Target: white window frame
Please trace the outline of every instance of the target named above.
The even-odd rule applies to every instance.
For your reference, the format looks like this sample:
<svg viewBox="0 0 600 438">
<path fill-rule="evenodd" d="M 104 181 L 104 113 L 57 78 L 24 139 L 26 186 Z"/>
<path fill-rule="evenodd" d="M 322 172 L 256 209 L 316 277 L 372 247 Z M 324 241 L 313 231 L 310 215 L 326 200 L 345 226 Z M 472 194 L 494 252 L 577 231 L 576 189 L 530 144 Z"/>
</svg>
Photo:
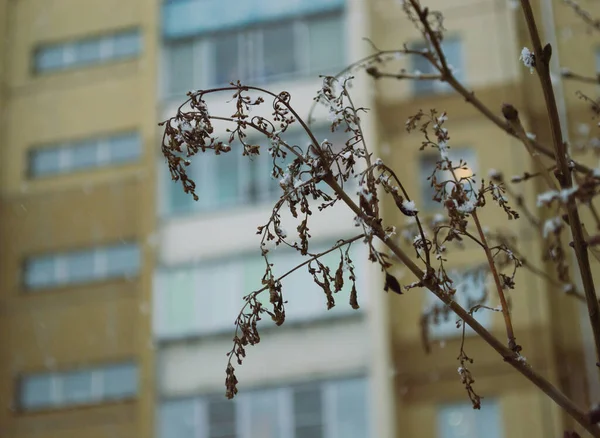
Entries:
<svg viewBox="0 0 600 438">
<path fill-rule="evenodd" d="M 51 280 L 44 285 L 31 284 L 28 280 L 28 262 L 35 260 L 39 256 L 34 256 L 27 259 L 24 268 L 24 286 L 29 291 L 37 291 L 62 287 L 66 287 L 97 282 L 99 281 L 112 280 L 120 278 L 124 278 L 131 275 L 131 273 L 125 272 L 109 276 L 107 272 L 107 252 L 111 249 L 119 246 L 119 244 L 112 244 L 99 247 L 82 249 L 93 253 L 93 259 L 94 257 L 93 275 L 91 279 L 82 282 L 76 281 L 71 281 L 68 274 L 68 258 L 74 251 L 50 255 L 53 261 L 54 269 L 54 273 Z M 129 241 L 124 244 L 137 247 L 140 258 L 139 263 L 140 267 L 134 275 L 138 275 L 141 268 L 141 250 L 138 243 L 133 241 Z M 49 257 L 46 255 L 39 255 L 40 258 Z"/>
<path fill-rule="evenodd" d="M 235 410 L 234 417 L 236 438 L 258 438 L 251 435 L 250 425 L 252 420 L 251 407 L 254 399 L 253 395 L 269 392 L 276 399 L 279 412 L 276 420 L 277 438 L 294 438 L 295 432 L 294 424 L 293 393 L 294 386 L 282 386 L 252 390 L 238 395 L 231 403 L 235 403 Z M 305 383 L 317 386 L 322 400 L 321 413 L 323 436 L 330 438 L 343 438 L 337 424 L 336 414 L 338 397 L 336 389 L 342 382 L 355 382 L 356 378 L 349 377 L 345 378 L 335 378 L 331 380 L 311 382 Z M 213 396 L 200 396 L 189 400 L 193 408 L 193 424 L 196 438 L 210 438 L 209 429 L 208 406 Z M 369 387 L 365 385 L 365 403 L 368 407 Z M 368 432 L 369 414 L 365 412 L 366 428 Z M 368 383 L 368 377 L 360 377 L 360 379 Z"/>
<path fill-rule="evenodd" d="M 85 67 L 96 66 L 109 61 L 117 61 L 139 56 L 142 51 L 142 47 L 141 40 L 138 49 L 134 55 L 122 56 L 115 56 L 115 52 L 114 48 L 116 40 L 120 35 L 135 33 L 141 39 L 141 30 L 139 27 L 129 29 L 91 38 L 88 37 L 76 39 L 61 43 L 42 45 L 33 53 L 35 70 L 37 75 L 61 72 L 81 67 Z M 97 62 L 81 62 L 77 57 L 75 48 L 77 43 L 90 40 L 98 42 L 100 49 L 100 55 Z M 62 51 L 62 61 L 59 66 L 51 68 L 40 68 L 38 59 L 46 48 L 53 48 Z"/>
<path fill-rule="evenodd" d="M 264 29 L 270 24 L 258 25 L 249 29 L 230 29 L 227 33 L 237 35 L 238 64 L 240 80 L 263 84 L 307 76 L 312 70 L 309 42 L 309 21 L 320 19 L 325 16 L 334 16 L 345 23 L 346 19 L 345 10 L 342 9 L 336 12 L 327 12 L 305 17 L 298 17 L 286 20 L 292 28 L 294 43 L 293 49 L 298 70 L 291 73 L 265 77 L 265 58 L 263 40 Z M 193 62 L 192 73 L 193 89 L 221 87 L 228 84 L 217 83 L 215 70 L 215 46 L 214 41 L 219 38 L 220 34 L 201 36 L 189 40 L 192 46 Z M 167 60 L 169 56 L 164 56 L 163 70 L 165 81 L 163 87 L 163 95 L 167 98 L 174 97 L 170 90 L 170 85 L 172 81 Z M 168 40 L 163 47 L 165 54 L 170 49 Z M 346 60 L 346 47 L 341 47 Z M 345 35 L 341 35 L 341 42 L 345 41 Z M 172 43 L 177 44 L 178 40 L 172 40 Z"/>
<path fill-rule="evenodd" d="M 39 407 L 28 408 L 23 402 L 23 392 L 19 393 L 20 406 L 25 411 L 50 410 L 61 409 L 109 402 L 136 397 L 139 391 L 139 385 L 136 381 L 135 388 L 135 393 L 114 399 L 110 399 L 106 397 L 105 374 L 106 370 L 116 365 L 130 365 L 132 362 L 124 362 L 120 363 L 114 363 L 99 367 L 74 369 L 72 370 L 32 375 L 32 377 L 39 376 L 47 376 L 50 380 L 50 401 L 48 405 Z M 91 377 L 89 391 L 89 398 L 83 401 L 67 402 L 65 398 L 65 391 L 64 387 L 66 378 L 71 375 L 80 372 L 89 372 Z M 28 376 L 23 376 L 21 386 L 23 388 Z M 138 366 L 134 364 L 137 376 Z"/>
<path fill-rule="evenodd" d="M 38 147 L 31 149 L 28 159 L 28 172 L 29 178 L 35 180 L 47 178 L 51 178 L 67 174 L 93 171 L 110 166 L 130 165 L 140 161 L 143 153 L 143 141 L 140 132 L 135 130 L 125 132 L 115 133 L 108 135 L 98 136 L 81 139 L 77 141 L 65 142 Z M 115 160 L 112 156 L 109 145 L 126 137 L 135 136 L 139 146 L 139 154 L 137 157 L 124 160 Z M 34 167 L 34 157 L 35 153 L 50 150 L 57 154 L 58 160 L 58 172 L 53 172 L 36 174 Z M 85 143 L 93 142 L 95 150 L 94 164 L 89 166 L 81 167 L 73 167 L 73 154 L 77 148 L 81 140 Z"/>
</svg>

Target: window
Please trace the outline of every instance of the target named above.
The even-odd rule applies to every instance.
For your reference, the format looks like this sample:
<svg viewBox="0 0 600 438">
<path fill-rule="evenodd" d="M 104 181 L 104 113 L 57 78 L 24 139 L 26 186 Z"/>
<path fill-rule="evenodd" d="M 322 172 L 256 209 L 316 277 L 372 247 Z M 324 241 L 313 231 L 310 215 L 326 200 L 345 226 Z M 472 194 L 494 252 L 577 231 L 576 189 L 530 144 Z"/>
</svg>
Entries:
<svg viewBox="0 0 600 438">
<path fill-rule="evenodd" d="M 138 30 L 130 30 L 113 34 L 56 44 L 49 44 L 40 46 L 35 53 L 34 64 L 36 72 L 45 73 L 99 64 L 113 60 L 118 60 L 135 57 L 141 52 L 142 46 L 141 36 Z"/>
<path fill-rule="evenodd" d="M 365 378 L 320 382 L 313 382 L 302 385 L 257 390 L 240 394 L 234 400 L 228 401 L 221 398 L 204 397 L 167 401 L 161 405 L 159 415 L 159 438 L 179 438 L 183 437 L 206 438 L 368 438 L 367 399 L 367 387 Z"/>
<path fill-rule="evenodd" d="M 231 152 L 217 156 L 209 152 L 199 154 L 191 159 L 192 163 L 187 169 L 188 174 L 196 183 L 199 200 L 195 202 L 191 195 L 184 192 L 180 181 L 173 181 L 169 173 L 164 171 L 166 189 L 165 209 L 167 215 L 175 215 L 235 207 L 242 205 L 257 205 L 275 201 L 282 192 L 278 180 L 272 177 L 273 159 L 268 153 L 267 146 L 262 146 L 260 155 L 255 157 L 242 156 L 240 143 L 236 140 L 232 145 Z M 313 131 L 318 141 L 328 140 L 337 148 L 343 148 L 349 135 L 339 130 L 333 133 L 322 127 Z M 304 131 L 297 131 L 282 135 L 284 141 L 291 145 L 300 145 L 304 150 L 310 139 Z M 278 158 L 277 165 L 284 169 L 293 158 L 289 152 L 286 159 Z M 264 136 L 259 139 L 246 139 L 248 144 L 256 143 L 264 145 L 269 141 Z"/>
<path fill-rule="evenodd" d="M 445 39 L 442 43 L 442 49 L 445 55 L 449 67 L 454 68 L 454 73 L 459 81 L 465 81 L 464 66 L 464 60 L 462 50 L 462 41 L 457 38 L 452 39 Z M 412 82 L 414 94 L 422 95 L 436 93 L 447 93 L 453 89 L 445 82 L 430 80 L 416 80 Z M 422 56 L 412 55 L 412 59 L 413 63 L 412 68 L 414 73 L 429 74 L 439 74 L 438 70 L 434 68 L 430 62 Z M 423 41 L 413 45 L 413 49 L 418 50 L 426 50 L 429 48 Z"/>
<path fill-rule="evenodd" d="M 455 297 L 455 301 L 467 310 L 479 303 L 486 304 L 488 300 L 484 300 L 487 289 L 487 270 L 481 267 L 465 271 L 453 270 L 447 270 L 448 275 L 453 281 L 453 286 L 456 290 Z M 441 310 L 436 321 L 430 321 L 430 335 L 432 339 L 457 336 L 462 335 L 462 328 L 457 328 L 456 323 L 458 317 L 434 295 L 428 291 L 425 291 L 426 295 L 427 308 L 434 306 Z M 490 310 L 481 309 L 474 313 L 475 319 L 486 328 L 490 325 Z M 472 329 L 466 326 L 466 334 L 472 333 Z"/>
<path fill-rule="evenodd" d="M 184 94 L 193 89 L 221 86 L 237 80 L 254 84 L 308 75 L 334 74 L 345 65 L 344 26 L 344 15 L 342 10 L 334 13 L 294 19 L 286 22 L 268 23 L 249 28 L 232 30 L 192 39 L 168 41 L 166 47 L 166 90 L 169 95 Z"/>
<path fill-rule="evenodd" d="M 80 171 L 111 165 L 131 163 L 138 160 L 142 152 L 142 147 L 140 135 L 134 132 L 126 133 L 103 137 L 89 138 L 84 140 L 50 145 L 34 149 L 29 154 L 29 174 L 31 178 L 39 178 Z"/>
<path fill-rule="evenodd" d="M 471 403 L 460 403 L 443 405 L 438 408 L 437 419 L 438 432 L 437 436 L 440 438 L 478 438 L 482 437 L 491 438 L 501 438 L 504 436 L 503 432 L 500 408 L 497 402 L 492 399 L 483 399 L 480 410 L 474 410 Z"/>
<path fill-rule="evenodd" d="M 32 257 L 26 260 L 25 265 L 24 278 L 25 286 L 29 289 L 41 289 L 57 287 L 72 284 L 80 284 L 99 280 L 137 275 L 140 267 L 140 251 L 138 245 L 130 242 L 121 244 L 81 250 L 58 254 L 52 254 Z"/>
<path fill-rule="evenodd" d="M 437 163 L 440 159 L 439 153 L 437 152 L 421 152 L 420 159 L 421 186 L 422 188 L 422 201 L 421 208 L 425 210 L 433 210 L 442 208 L 441 204 L 432 199 L 435 195 L 435 191 L 431 184 L 431 180 L 426 179 L 432 175 Z M 477 171 L 477 160 L 475 151 L 469 148 L 457 148 L 451 147 L 448 151 L 448 157 L 454 167 L 459 165 L 461 158 L 467 165 L 468 169 L 460 169 L 455 171 L 457 179 L 475 176 Z M 453 180 L 453 177 L 449 170 L 441 171 L 436 172 L 438 182 Z M 452 188 L 452 183 L 447 183 L 446 187 L 449 192 Z M 469 184 L 464 180 L 463 185 L 466 189 L 470 189 Z"/>
<path fill-rule="evenodd" d="M 23 376 L 20 381 L 19 392 L 19 405 L 23 410 L 30 411 L 45 409 L 56 409 L 70 406 L 90 404 L 133 398 L 137 393 L 137 366 L 131 363 L 120 363 L 106 366 L 53 373 L 43 373 Z"/>
<path fill-rule="evenodd" d="M 156 283 L 155 314 L 157 319 L 155 330 L 158 338 L 174 338 L 193 335 L 199 335 L 233 329 L 234 322 L 243 304 L 242 297 L 260 287 L 260 282 L 265 270 L 264 260 L 259 256 L 248 256 L 208 262 L 195 266 L 166 269 L 159 273 Z M 298 321 L 338 315 L 347 315 L 354 311 L 349 305 L 349 296 L 351 285 L 348 271 L 344 275 L 345 283 L 343 289 L 335 295 L 336 307 L 328 311 L 326 307 L 326 299 L 322 291 L 313 281 L 305 266 L 282 280 L 284 299 L 289 302 L 286 306 L 286 321 Z M 298 253 L 281 248 L 273 252 L 270 258 L 275 275 L 281 275 L 304 260 Z M 363 277 L 363 267 L 365 259 L 359 245 L 355 244 L 349 252 L 355 266 L 359 304 L 365 306 L 367 299 Z M 333 270 L 337 269 L 339 261 L 338 251 L 323 257 L 323 262 Z M 259 294 L 259 300 L 264 300 L 264 304 L 270 306 L 268 293 Z M 261 323 L 266 324 L 271 322 L 267 316 Z"/>
</svg>

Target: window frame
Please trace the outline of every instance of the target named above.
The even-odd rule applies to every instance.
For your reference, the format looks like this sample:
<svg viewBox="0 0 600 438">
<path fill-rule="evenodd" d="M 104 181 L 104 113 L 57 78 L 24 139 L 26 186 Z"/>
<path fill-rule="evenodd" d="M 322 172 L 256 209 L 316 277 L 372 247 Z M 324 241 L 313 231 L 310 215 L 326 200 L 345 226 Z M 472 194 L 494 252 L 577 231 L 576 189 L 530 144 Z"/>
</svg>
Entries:
<svg viewBox="0 0 600 438">
<path fill-rule="evenodd" d="M 35 293 L 50 290 L 75 287 L 87 284 L 93 284 L 108 281 L 112 281 L 139 276 L 143 265 L 142 247 L 134 238 L 117 243 L 111 243 L 95 246 L 72 249 L 65 251 L 30 255 L 23 258 L 21 273 L 21 290 L 27 293 Z M 80 252 L 93 255 L 93 273 L 88 280 L 70 282 L 67 259 Z M 124 270 L 118 273 L 111 274 L 108 270 L 108 260 L 109 252 L 116 248 L 121 250 L 123 246 L 130 247 L 138 254 L 131 272 Z M 28 268 L 39 260 L 50 260 L 52 264 L 52 280 L 48 280 L 43 284 L 38 284 L 27 278 L 35 275 L 28 273 Z"/>
<path fill-rule="evenodd" d="M 472 269 L 465 269 L 462 267 L 447 267 L 448 276 L 454 281 L 453 285 L 456 289 L 455 300 L 459 305 L 465 307 L 465 301 L 472 298 L 473 294 L 464 290 L 459 289 L 461 285 L 474 283 L 481 280 L 479 284 L 483 286 L 482 291 L 487 288 L 488 292 L 487 299 L 482 305 L 489 305 L 490 294 L 489 275 L 485 268 L 485 264 Z M 428 321 L 429 339 L 436 341 L 450 340 L 462 336 L 462 329 L 455 327 L 455 321 L 459 318 L 450 310 L 447 319 L 443 318 L 438 324 L 434 324 L 433 321 Z M 481 309 L 472 316 L 485 328 L 488 329 L 492 326 L 491 310 Z M 426 309 L 433 305 L 446 307 L 441 300 L 426 290 L 424 306 Z M 465 336 L 472 336 L 476 333 L 467 325 L 465 329 Z M 466 274 L 473 274 L 474 280 L 469 279 L 464 280 Z M 460 276 L 461 280 L 457 281 L 456 274 Z"/>
<path fill-rule="evenodd" d="M 353 384 L 357 382 L 363 387 L 361 403 L 368 406 L 370 396 L 369 377 L 363 374 L 359 375 L 350 374 L 343 377 L 332 377 L 328 379 L 313 380 L 292 384 L 265 386 L 252 389 L 239 395 L 234 400 L 222 402 L 235 404 L 233 420 L 235 433 L 234 438 L 253 438 L 250 428 L 252 419 L 250 408 L 257 394 L 270 394 L 271 400 L 275 400 L 280 410 L 274 421 L 277 432 L 275 436 L 279 438 L 292 438 L 296 436 L 294 400 L 294 388 L 306 386 L 316 386 L 319 390 L 321 401 L 320 417 L 321 415 L 322 438 L 343 438 L 337 415 L 340 407 L 340 400 L 339 389 L 345 384 Z M 167 397 L 160 400 L 157 409 L 157 431 L 171 429 L 163 422 L 162 409 L 170 403 L 187 402 L 193 417 L 191 423 L 195 438 L 218 438 L 210 434 L 209 425 L 210 421 L 208 413 L 209 405 L 215 398 L 221 402 L 221 398 L 211 394 L 205 394 L 196 396 L 178 397 Z M 364 416 L 360 421 L 364 421 L 364 429 L 368 434 L 371 420 L 368 409 L 364 409 Z M 158 434 L 156 438 L 168 438 Z"/>
<path fill-rule="evenodd" d="M 96 171 L 105 168 L 132 165 L 140 162 L 144 153 L 144 145 L 143 138 L 139 130 L 128 130 L 54 143 L 33 146 L 27 150 L 27 166 L 26 175 L 29 180 L 35 181 L 75 174 L 79 174 Z M 79 147 L 86 147 L 88 143 L 93 143 L 95 150 L 95 155 L 93 164 L 85 166 L 77 166 L 73 164 L 73 156 Z M 57 170 L 41 172 L 35 170 L 35 165 L 36 154 L 47 154 L 55 153 L 58 160 Z M 131 141 L 130 148 L 136 152 L 125 159 L 115 155 L 111 148 L 123 140 Z"/>
<path fill-rule="evenodd" d="M 154 322 L 153 333 L 156 340 L 165 341 L 195 337 L 202 338 L 228 331 L 233 325 L 234 318 L 243 302 L 243 297 L 260 286 L 262 271 L 252 278 L 248 278 L 249 268 L 256 264 L 264 267 L 264 262 L 259 253 L 245 253 L 232 258 L 207 260 L 203 262 L 170 267 L 159 267 L 156 271 L 154 286 Z M 343 289 L 336 297 L 336 307 L 331 311 L 327 310 L 324 294 L 312 281 L 308 283 L 308 273 L 304 270 L 300 270 L 304 276 L 301 281 L 298 272 L 283 280 L 283 293 L 290 292 L 286 299 L 291 302 L 292 309 L 302 309 L 298 311 L 288 310 L 286 321 L 288 325 L 309 323 L 308 322 L 357 317 L 365 317 L 365 308 L 369 306 L 369 291 L 366 282 L 366 255 L 363 248 L 356 243 L 352 245 L 350 255 L 354 264 L 360 309 L 356 310 L 352 309 L 345 298 L 349 293 L 348 273 L 344 273 L 345 284 Z M 210 275 L 214 275 L 216 265 L 230 273 L 230 280 L 238 282 L 242 286 L 237 290 L 233 290 L 221 303 L 221 309 L 225 310 L 225 303 L 238 303 L 237 307 L 232 304 L 233 312 L 229 318 L 223 315 L 219 322 L 200 326 L 197 321 L 206 319 L 200 317 L 203 310 L 208 313 L 206 301 L 202 296 L 210 293 L 203 291 L 202 286 L 212 287 Z M 185 327 L 172 325 L 169 311 L 175 306 L 176 300 L 169 300 L 169 295 L 177 292 L 172 284 L 174 277 L 182 272 L 191 276 L 193 295 L 187 307 L 193 306 L 197 317 Z M 296 251 L 282 248 L 282 252 L 270 257 L 270 263 L 274 263 L 276 275 L 279 271 L 278 267 L 288 267 L 288 256 L 294 256 L 294 266 L 304 261 Z M 310 288 L 311 298 L 303 302 L 310 307 L 297 307 L 297 289 L 289 286 L 300 282 Z M 321 241 L 310 250 L 320 252 L 321 248 L 329 248 L 336 242 Z M 334 270 L 338 267 L 325 259 L 324 262 Z M 256 286 L 247 291 L 246 285 L 248 281 Z M 263 294 L 259 297 L 268 302 L 268 294 Z M 269 324 L 271 319 L 265 318 L 260 323 Z M 331 258 L 337 257 L 338 250 L 332 252 Z"/>
<path fill-rule="evenodd" d="M 454 73 L 463 84 L 467 81 L 464 69 L 465 67 L 464 39 L 458 34 L 451 35 L 446 35 L 441 44 L 448 65 L 453 67 L 458 72 Z M 453 89 L 447 82 L 436 80 L 426 80 L 422 81 L 414 80 L 411 85 L 411 94 L 415 97 L 427 97 L 437 95 L 446 95 L 452 93 Z M 447 46 L 450 44 L 456 44 L 458 52 L 458 60 L 452 60 L 447 57 Z M 424 50 L 429 48 L 425 41 L 420 40 L 411 43 L 411 49 L 418 50 Z M 427 61 L 427 71 L 420 71 L 421 74 L 438 74 L 439 72 Z M 411 60 L 411 66 L 412 72 L 416 72 L 416 63 L 423 58 L 413 54 Z"/>
<path fill-rule="evenodd" d="M 20 373 L 16 378 L 15 404 L 20 412 L 28 414 L 43 411 L 54 411 L 70 409 L 83 406 L 92 406 L 137 399 L 140 390 L 139 373 L 139 367 L 135 360 L 129 360 L 105 363 L 92 366 L 77 367 L 58 371 L 31 373 Z M 118 397 L 107 395 L 107 389 L 106 371 L 119 366 L 127 366 L 134 371 L 133 390 Z M 41 406 L 28 407 L 24 401 L 27 381 L 28 378 L 36 378 L 39 377 L 47 377 L 50 382 L 50 392 L 49 403 Z M 67 396 L 65 392 L 65 381 L 73 375 L 83 373 L 90 373 L 89 394 L 86 400 L 82 401 L 67 400 Z"/>
<path fill-rule="evenodd" d="M 229 85 L 216 80 L 214 51 L 215 47 L 214 41 L 225 35 L 237 34 L 238 68 L 241 81 L 264 85 L 281 81 L 317 76 L 311 62 L 309 39 L 310 22 L 329 17 L 335 18 L 341 22 L 341 30 L 339 51 L 341 58 L 339 69 L 343 68 L 347 62 L 347 51 L 345 45 L 345 34 L 347 23 L 345 8 L 294 17 L 287 19 L 283 22 L 265 22 L 246 27 L 229 29 L 224 31 L 204 34 L 194 37 L 167 40 L 163 45 L 164 61 L 164 78 L 163 95 L 168 99 L 184 94 L 191 89 L 201 89 L 222 87 Z M 294 72 L 281 74 L 269 75 L 265 74 L 265 54 L 263 41 L 265 30 L 274 25 L 281 25 L 287 23 L 292 30 L 294 57 L 296 68 Z M 186 42 L 192 45 L 193 64 L 193 78 L 188 90 L 173 91 L 172 76 L 169 66 L 169 46 Z M 333 70 L 331 74 L 338 72 Z"/>
<path fill-rule="evenodd" d="M 90 68 L 95 67 L 113 62 L 121 62 L 127 60 L 138 58 L 143 52 L 143 32 L 141 27 L 137 26 L 120 29 L 116 29 L 109 33 L 90 35 L 63 41 L 38 43 L 34 49 L 31 58 L 32 74 L 37 77 L 69 71 L 81 68 Z M 99 52 L 96 60 L 92 61 L 89 60 L 85 61 L 77 59 L 76 48 L 78 44 L 96 42 L 99 48 Z M 133 35 L 137 40 L 137 47 L 134 53 L 124 54 L 118 54 L 115 50 L 115 46 L 120 37 Z M 49 51 L 54 49 L 61 52 L 61 61 L 51 68 L 44 68 L 40 67 L 40 60 L 45 50 Z"/>
</svg>

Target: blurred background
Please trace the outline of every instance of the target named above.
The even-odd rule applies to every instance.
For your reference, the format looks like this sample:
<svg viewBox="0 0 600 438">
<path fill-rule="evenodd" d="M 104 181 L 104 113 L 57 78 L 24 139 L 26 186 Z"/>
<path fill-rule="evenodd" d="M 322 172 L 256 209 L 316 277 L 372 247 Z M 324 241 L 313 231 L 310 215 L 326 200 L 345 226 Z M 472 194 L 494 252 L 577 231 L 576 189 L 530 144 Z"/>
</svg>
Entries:
<svg viewBox="0 0 600 438">
<path fill-rule="evenodd" d="M 366 37 L 383 50 L 426 46 L 395 0 L 15 0 L 0 1 L 0 437 L 15 438 L 409 438 L 549 437 L 572 425 L 545 396 L 505 364 L 479 339 L 468 336 L 467 347 L 479 394 L 484 397 L 481 411 L 474 411 L 457 374 L 460 332 L 453 317 L 432 326 L 432 351 L 427 355 L 421 342 L 420 314 L 432 304 L 432 297 L 417 289 L 402 296 L 384 294 L 381 271 L 366 260 L 366 247 L 357 241 L 350 253 L 357 270 L 360 309 L 354 312 L 348 304 L 349 284 L 336 296 L 336 307 L 328 312 L 325 297 L 304 269 L 283 281 L 288 320 L 281 328 L 262 320 L 262 339 L 237 370 L 241 390 L 232 402 L 224 397 L 225 368 L 243 295 L 259 288 L 264 269 L 255 228 L 266 223 L 281 189 L 269 174 L 267 154 L 251 160 L 238 153 L 193 158 L 190 173 L 199 187 L 197 203 L 172 180 L 160 151 L 162 132 L 157 123 L 175 115 L 188 90 L 225 86 L 231 79 L 277 92 L 287 90 L 298 113 L 306 116 L 323 81 L 317 75 L 334 73 L 374 51 Z M 423 214 L 436 215 L 440 206 L 430 201 L 429 176 L 436 157 L 419 151 L 421 137 L 404 132 L 405 120 L 420 109 L 447 111 L 454 155 L 466 159 L 473 174 L 485 177 L 491 167 L 512 176 L 530 168 L 526 152 L 442 82 L 376 81 L 359 71 L 351 89 L 356 103 L 371 109 L 363 124 L 368 147 L 398 171 Z M 514 2 L 507 0 L 430 0 L 427 5 L 444 13 L 447 31 L 443 47 L 460 80 L 497 114 L 502 102 L 511 101 L 540 140 L 548 139 L 542 101 L 535 79 L 519 62 L 519 52 L 528 39 Z M 598 389 L 586 380 L 594 362 L 586 326 L 577 324 L 583 308 L 543 279 L 520 273 L 522 289 L 514 293 L 514 325 L 528 361 L 582 406 L 597 400 Z M 546 38 L 563 64 L 593 75 L 597 66 L 597 44 L 559 0 L 533 1 Z M 322 251 L 337 241 L 357 234 L 352 214 L 340 205 L 311 217 L 312 251 Z M 482 294 L 487 285 L 480 251 L 467 249 L 451 261 L 461 305 Z M 574 87 L 557 80 L 556 87 L 563 121 L 571 138 L 588 141 L 591 131 L 575 121 L 590 118 Z M 510 225 L 527 255 L 538 261 L 543 245 L 523 220 Z M 340 148 L 347 139 L 342 131 L 331 133 L 325 111 L 317 111 L 314 134 Z M 397 56 L 388 62 L 389 71 L 434 72 L 423 60 Z M 299 254 L 280 248 L 273 252 L 276 273 L 283 273 L 304 260 Z M 212 113 L 231 116 L 231 92 L 208 97 Z M 496 314 L 480 312 L 479 321 L 503 338 L 502 322 Z M 383 205 L 386 223 L 402 228 L 406 219 L 390 206 Z M 506 226 L 505 217 L 492 209 L 480 216 L 489 227 Z M 305 147 L 308 141 L 305 132 L 291 129 L 285 140 Z M 524 201 L 535 209 L 535 186 L 523 190 Z M 298 223 L 284 215 L 283 224 L 292 236 Z M 414 281 L 399 267 L 398 277 L 404 285 Z M 340 260 L 333 254 L 324 259 L 334 270 Z M 590 10 L 600 17 L 600 7 L 590 2 Z"/>
</svg>

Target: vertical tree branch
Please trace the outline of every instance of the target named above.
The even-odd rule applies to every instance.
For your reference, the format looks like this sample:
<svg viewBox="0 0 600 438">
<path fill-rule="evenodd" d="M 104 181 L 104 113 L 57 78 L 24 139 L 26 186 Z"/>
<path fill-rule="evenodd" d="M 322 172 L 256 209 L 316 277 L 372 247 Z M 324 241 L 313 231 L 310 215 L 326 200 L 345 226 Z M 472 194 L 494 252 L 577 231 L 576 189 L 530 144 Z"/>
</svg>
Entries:
<svg viewBox="0 0 600 438">
<path fill-rule="evenodd" d="M 550 74 L 549 63 L 552 52 L 551 46 L 547 44 L 543 49 L 530 2 L 529 0 L 520 0 L 532 42 L 535 56 L 535 66 L 543 92 L 551 129 L 556 162 L 558 167 L 556 176 L 562 189 L 568 189 L 574 186 L 566 148 L 563 140 L 556 101 L 553 90 Z M 587 305 L 590 323 L 594 337 L 597 361 L 600 362 L 600 307 L 597 299 L 584 235 L 578 210 L 574 199 L 568 199 L 567 204 L 567 213 L 573 238 L 573 245 L 578 264 Z"/>
</svg>

